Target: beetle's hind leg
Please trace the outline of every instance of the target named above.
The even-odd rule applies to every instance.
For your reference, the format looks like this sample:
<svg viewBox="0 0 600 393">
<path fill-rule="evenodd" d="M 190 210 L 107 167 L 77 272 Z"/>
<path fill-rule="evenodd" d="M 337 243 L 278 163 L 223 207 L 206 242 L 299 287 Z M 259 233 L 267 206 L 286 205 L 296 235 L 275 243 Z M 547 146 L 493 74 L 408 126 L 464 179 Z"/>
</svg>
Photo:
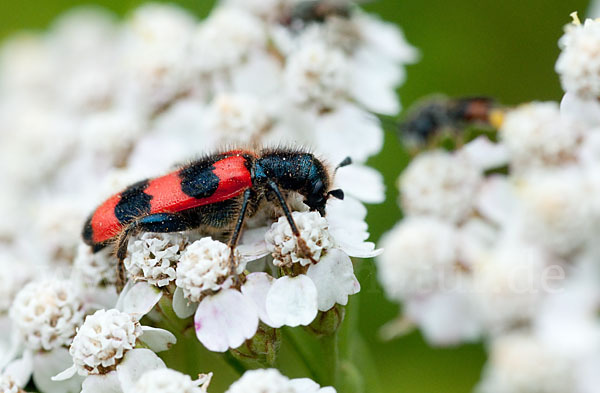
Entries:
<svg viewBox="0 0 600 393">
<path fill-rule="evenodd" d="M 229 262 L 230 274 L 233 276 L 237 276 L 236 272 L 236 268 L 237 264 L 235 260 L 235 249 L 241 235 L 245 217 L 248 209 L 248 206 L 252 192 L 250 188 L 244 191 L 242 203 L 236 222 L 236 224 L 229 240 L 230 255 Z"/>
<path fill-rule="evenodd" d="M 127 249 L 130 238 L 141 232 L 156 232 L 160 233 L 177 232 L 191 229 L 197 226 L 181 215 L 177 213 L 158 213 L 141 217 L 136 219 L 127 225 L 116 240 L 115 249 L 118 260 L 117 269 L 117 291 L 121 292 L 126 282 L 124 260 L 127 255 Z"/>
</svg>

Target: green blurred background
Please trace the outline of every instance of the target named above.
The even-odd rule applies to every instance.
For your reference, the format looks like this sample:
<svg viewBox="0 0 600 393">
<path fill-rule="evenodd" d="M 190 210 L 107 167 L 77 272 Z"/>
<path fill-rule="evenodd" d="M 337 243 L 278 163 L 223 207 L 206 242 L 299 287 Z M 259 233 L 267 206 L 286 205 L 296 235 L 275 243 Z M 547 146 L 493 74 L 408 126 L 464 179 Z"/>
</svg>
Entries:
<svg viewBox="0 0 600 393">
<path fill-rule="evenodd" d="M 401 26 L 409 42 L 419 48 L 422 56 L 418 63 L 408 68 L 407 81 L 398 91 L 405 108 L 422 96 L 438 92 L 453 96 L 480 94 L 493 96 L 506 105 L 531 100 L 559 100 L 561 96 L 560 86 L 553 66 L 559 53 L 557 45 L 563 26 L 570 21 L 569 13 L 577 10 L 584 16 L 588 0 L 463 0 L 459 1 L 437 0 L 378 0 L 363 5 L 367 10 Z M 482 345 L 465 345 L 458 348 L 429 348 L 416 332 L 390 342 L 381 342 L 378 338 L 379 327 L 398 314 L 398 306 L 386 301 L 377 283 L 373 262 L 363 262 L 357 267 L 363 288 L 359 298 L 353 301 L 353 310 L 359 310 L 359 325 L 373 354 L 380 378 L 366 382 L 380 385 L 386 393 L 401 392 L 440 393 L 469 392 L 478 380 L 485 357 Z M 387 201 L 383 204 L 370 207 L 368 219 L 373 239 L 377 239 L 402 216 L 396 202 L 395 179 L 406 164 L 407 156 L 392 132 L 387 132 L 385 149 L 370 162 L 384 174 L 387 185 Z M 75 5 L 92 3 L 84 0 L 2 0 L 0 4 L 0 38 L 20 29 L 43 29 L 59 14 Z M 136 0 L 96 0 L 95 3 L 122 14 L 144 2 Z M 203 17 L 212 8 L 213 0 L 179 0 L 174 2 Z"/>
</svg>

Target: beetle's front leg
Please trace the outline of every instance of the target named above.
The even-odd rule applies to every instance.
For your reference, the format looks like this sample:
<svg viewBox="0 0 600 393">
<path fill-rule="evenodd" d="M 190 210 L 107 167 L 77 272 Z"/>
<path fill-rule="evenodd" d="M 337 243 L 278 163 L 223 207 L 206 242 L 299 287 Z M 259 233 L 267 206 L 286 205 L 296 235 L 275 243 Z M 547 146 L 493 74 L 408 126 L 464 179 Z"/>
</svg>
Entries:
<svg viewBox="0 0 600 393">
<path fill-rule="evenodd" d="M 302 257 L 309 259 L 314 263 L 318 263 L 318 261 L 314 259 L 313 255 L 305 240 L 301 236 L 301 235 L 284 198 L 275 182 L 269 180 L 268 184 L 269 186 L 276 196 L 281 207 L 295 237 L 296 237 L 299 249 L 302 253 Z"/>
</svg>

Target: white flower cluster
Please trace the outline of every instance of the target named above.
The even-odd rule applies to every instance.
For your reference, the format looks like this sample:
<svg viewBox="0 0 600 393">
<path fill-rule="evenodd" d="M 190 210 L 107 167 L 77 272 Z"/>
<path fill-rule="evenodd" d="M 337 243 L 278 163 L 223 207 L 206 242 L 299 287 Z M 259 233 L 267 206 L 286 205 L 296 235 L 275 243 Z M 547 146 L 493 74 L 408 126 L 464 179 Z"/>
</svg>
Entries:
<svg viewBox="0 0 600 393">
<path fill-rule="evenodd" d="M 133 11 L 124 22 L 118 22 L 111 14 L 95 9 L 74 10 L 61 17 L 46 34 L 19 34 L 0 47 L 0 164 L 5 170 L 0 178 L 0 188 L 12 191 L 2 194 L 0 235 L 18 243 L 17 234 L 34 231 L 35 238 L 30 255 L 45 264 L 71 264 L 77 252 L 81 224 L 96 204 L 132 181 L 167 170 L 171 165 L 225 144 L 307 145 L 333 165 L 350 155 L 356 164 L 344 170 L 339 187 L 359 189 L 362 200 L 379 203 L 383 198 L 380 174 L 363 165 L 367 158 L 381 150 L 384 133 L 371 111 L 394 115 L 399 109 L 394 89 L 403 81 L 403 65 L 416 60 L 417 54 L 397 28 L 365 13 L 349 3 L 344 5 L 348 12 L 312 22 L 301 19 L 295 14 L 300 0 L 288 0 L 269 3 L 221 2 L 207 19 L 200 21 L 184 10 L 170 5 L 150 4 Z M 358 177 L 372 187 L 357 187 L 351 179 Z"/>
<path fill-rule="evenodd" d="M 44 350 L 48 351 L 64 345 L 68 345 L 75 334 L 76 329 L 83 321 L 83 304 L 79 298 L 76 290 L 70 282 L 58 280 L 44 280 L 46 281 L 28 283 L 18 294 L 11 307 L 10 316 L 16 329 L 21 336 L 26 346 L 33 351 Z"/>
<path fill-rule="evenodd" d="M 230 263 L 231 249 L 223 243 L 217 241 L 213 241 L 210 237 L 205 237 L 195 242 L 185 249 L 185 252 L 177 266 L 177 276 L 176 285 L 182 289 L 184 297 L 192 302 L 199 302 L 203 291 L 216 291 L 225 287 L 221 284 L 233 273 L 230 268 Z"/>
<path fill-rule="evenodd" d="M 126 351 L 134 348 L 137 338 L 141 333 L 141 328 L 138 322 L 128 314 L 114 310 L 100 310 L 86 318 L 85 322 L 80 328 L 70 347 L 70 352 L 80 375 L 99 374 L 104 370 L 115 366 L 117 360 L 121 359 Z"/>
<path fill-rule="evenodd" d="M 148 281 L 151 284 L 162 287 L 167 285 L 176 278 L 176 274 L 175 270 L 178 262 L 181 256 L 181 252 L 189 242 L 185 235 L 177 233 L 173 234 L 158 234 L 144 233 L 140 237 L 129 242 L 128 251 L 128 255 L 124 261 L 125 267 L 128 271 L 131 277 L 136 280 L 140 279 Z"/>
<path fill-rule="evenodd" d="M 277 369 L 264 369 L 260 370 L 253 370 L 245 372 L 241 378 L 230 386 L 226 393 L 336 393 L 335 389 L 331 387 L 326 387 L 322 388 L 316 383 L 308 378 L 290 379 L 283 375 Z"/>
<path fill-rule="evenodd" d="M 322 388 L 315 382 L 307 378 L 290 379 L 283 375 L 277 369 L 259 369 L 246 371 L 241 377 L 230 386 L 226 393 L 336 393 L 335 389 L 331 387 Z M 206 374 L 201 374 L 197 380 L 192 380 L 189 376 L 167 368 L 159 368 L 143 373 L 131 391 L 135 393 L 206 393 L 212 377 L 212 373 Z"/>
<path fill-rule="evenodd" d="M 404 303 L 403 323 L 390 326 L 406 327 L 407 320 L 419 327 L 429 342 L 436 345 L 449 345 L 483 338 L 487 342 L 490 356 L 478 389 L 480 393 L 537 392 L 591 392 L 597 390 L 599 374 L 592 372 L 600 359 L 600 321 L 596 315 L 599 298 L 598 239 L 600 235 L 600 188 L 598 143 L 600 134 L 589 105 L 597 105 L 600 73 L 592 68 L 600 59 L 598 35 L 600 22 L 589 20 L 582 25 L 570 25 L 560 43 L 562 50 L 557 65 L 566 93 L 561 106 L 552 102 L 532 102 L 507 111 L 495 144 L 481 137 L 453 152 L 433 151 L 422 153 L 413 160 L 400 179 L 400 201 L 406 217 L 381 240 L 385 251 L 378 259 L 379 276 L 388 297 Z M 500 152 L 504 155 L 504 161 L 490 160 Z"/>
<path fill-rule="evenodd" d="M 197 338 L 210 350 L 222 352 L 240 346 L 245 340 L 253 337 L 257 331 L 259 320 L 271 327 L 307 325 L 313 321 L 319 311 L 327 312 L 336 304 L 347 305 L 348 296 L 360 291 L 360 285 L 354 274 L 353 265 L 350 256 L 367 258 L 377 255 L 380 251 L 374 249 L 374 244 L 364 241 L 368 236 L 364 222 L 366 210 L 358 201 L 351 202 L 331 201 L 326 219 L 316 212 L 293 212 L 292 216 L 300 232 L 300 240 L 294 236 L 284 216 L 270 226 L 257 227 L 248 231 L 235 255 L 231 259 L 230 248 L 220 241 L 205 237 L 188 245 L 183 251 L 176 270 L 176 288 L 173 301 L 174 312 L 182 319 L 193 314 Z M 248 261 L 257 260 L 247 267 L 258 266 L 253 272 L 245 271 Z M 268 272 L 279 270 L 279 274 L 261 272 L 261 266 L 269 266 Z M 353 208 L 355 217 L 348 217 L 348 208 Z M 356 228 L 355 232 L 348 233 L 348 228 Z M 302 241 L 306 248 L 299 246 Z"/>
<path fill-rule="evenodd" d="M 197 336 L 208 349 L 222 351 L 239 346 L 256 333 L 260 320 L 271 327 L 306 325 L 320 312 L 345 303 L 359 288 L 350 257 L 371 257 L 379 252 L 368 241 L 365 203 L 379 203 L 385 198 L 382 176 L 364 162 L 382 149 L 383 131 L 375 113 L 394 115 L 400 110 L 395 91 L 404 78 L 403 67 L 418 56 L 396 27 L 366 13 L 349 2 L 340 2 L 343 11 L 310 21 L 297 14 L 301 0 L 220 1 L 204 21 L 176 6 L 156 3 L 141 6 L 122 21 L 97 8 L 72 10 L 57 20 L 47 32 L 16 35 L 0 46 L 0 189 L 11 191 L 0 194 L 0 259 L 3 283 L 0 310 L 0 366 L 16 361 L 41 391 L 129 391 L 139 381 L 139 371 L 165 367 L 151 350 L 134 347 L 140 343 L 156 351 L 166 350 L 175 338 L 140 325 L 138 321 L 167 295 L 181 319 L 193 315 Z M 115 295 L 116 259 L 111 246 L 93 253 L 80 239 L 84 221 L 98 203 L 136 181 L 171 170 L 173 165 L 224 146 L 306 146 L 331 169 L 349 155 L 355 164 L 340 169 L 331 188 L 343 188 L 346 200 L 328 202 L 326 219 L 308 209 L 295 195 L 285 195 L 300 228 L 302 241 L 293 235 L 279 208 L 268 208 L 248 221 L 234 255 L 225 243 L 227 228 L 211 233 L 140 234 L 130 240 L 125 266 L 130 280 L 119 298 Z M 48 283 L 42 286 L 20 288 L 35 278 Z M 29 377 L 16 381 L 23 387 Z M 48 277 L 71 277 L 68 281 Z"/>
<path fill-rule="evenodd" d="M 165 363 L 154 353 L 166 350 L 176 342 L 175 336 L 166 330 L 140 325 L 139 320 L 153 308 L 162 295 L 144 283 L 139 283 L 128 288 L 120 295 L 116 308 L 107 310 L 101 309 L 87 316 L 71 343 L 69 350 L 72 365 L 67 368 L 57 369 L 52 378 L 54 389 L 67 392 L 82 384 L 83 391 L 94 393 L 104 392 L 108 389 L 117 392 L 127 392 L 132 390 L 145 372 L 165 368 Z"/>
<path fill-rule="evenodd" d="M 600 74 L 600 63 L 598 60 L 598 50 L 600 50 L 600 24 L 595 20 L 587 19 L 582 25 L 576 15 L 574 15 L 574 22 L 566 26 L 564 35 L 559 41 L 559 45 L 562 51 L 556 64 L 556 71 L 560 76 L 562 85 L 565 92 L 575 94 L 585 99 L 596 98 L 600 95 L 600 86 L 598 77 Z"/>
<path fill-rule="evenodd" d="M 20 393 L 24 391 L 15 383 L 15 381 L 8 375 L 0 374 L 0 390 L 4 393 Z"/>
<path fill-rule="evenodd" d="M 212 377 L 212 373 L 200 376 L 198 380 L 193 381 L 189 376 L 168 368 L 161 368 L 149 371 L 143 374 L 136 384 L 132 392 L 135 393 L 206 393 Z"/>
</svg>

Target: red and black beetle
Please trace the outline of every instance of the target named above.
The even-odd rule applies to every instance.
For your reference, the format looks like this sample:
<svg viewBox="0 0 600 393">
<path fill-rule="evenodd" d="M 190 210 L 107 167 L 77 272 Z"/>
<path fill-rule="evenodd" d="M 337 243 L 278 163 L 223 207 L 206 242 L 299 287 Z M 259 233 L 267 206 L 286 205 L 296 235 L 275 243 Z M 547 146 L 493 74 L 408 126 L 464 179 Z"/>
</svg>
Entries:
<svg viewBox="0 0 600 393">
<path fill-rule="evenodd" d="M 259 152 L 244 150 L 233 150 L 204 157 L 163 176 L 138 182 L 106 200 L 92 214 L 85 223 L 82 235 L 85 243 L 91 246 L 95 252 L 114 242 L 119 263 L 118 286 L 122 287 L 125 279 L 123 265 L 129 238 L 142 231 L 151 232 L 172 232 L 200 228 L 230 230 L 229 246 L 233 251 L 241 234 L 245 218 L 255 215 L 265 203 L 274 200 L 278 203 L 288 221 L 302 251 L 310 259 L 310 251 L 302 239 L 285 200 L 283 191 L 293 191 L 301 194 L 309 208 L 324 215 L 326 201 L 331 196 L 343 200 L 343 193 L 341 189 L 331 190 L 332 178 L 324 164 L 311 153 L 290 149 L 266 149 Z M 339 166 L 349 165 L 351 161 L 347 158 Z"/>
</svg>

